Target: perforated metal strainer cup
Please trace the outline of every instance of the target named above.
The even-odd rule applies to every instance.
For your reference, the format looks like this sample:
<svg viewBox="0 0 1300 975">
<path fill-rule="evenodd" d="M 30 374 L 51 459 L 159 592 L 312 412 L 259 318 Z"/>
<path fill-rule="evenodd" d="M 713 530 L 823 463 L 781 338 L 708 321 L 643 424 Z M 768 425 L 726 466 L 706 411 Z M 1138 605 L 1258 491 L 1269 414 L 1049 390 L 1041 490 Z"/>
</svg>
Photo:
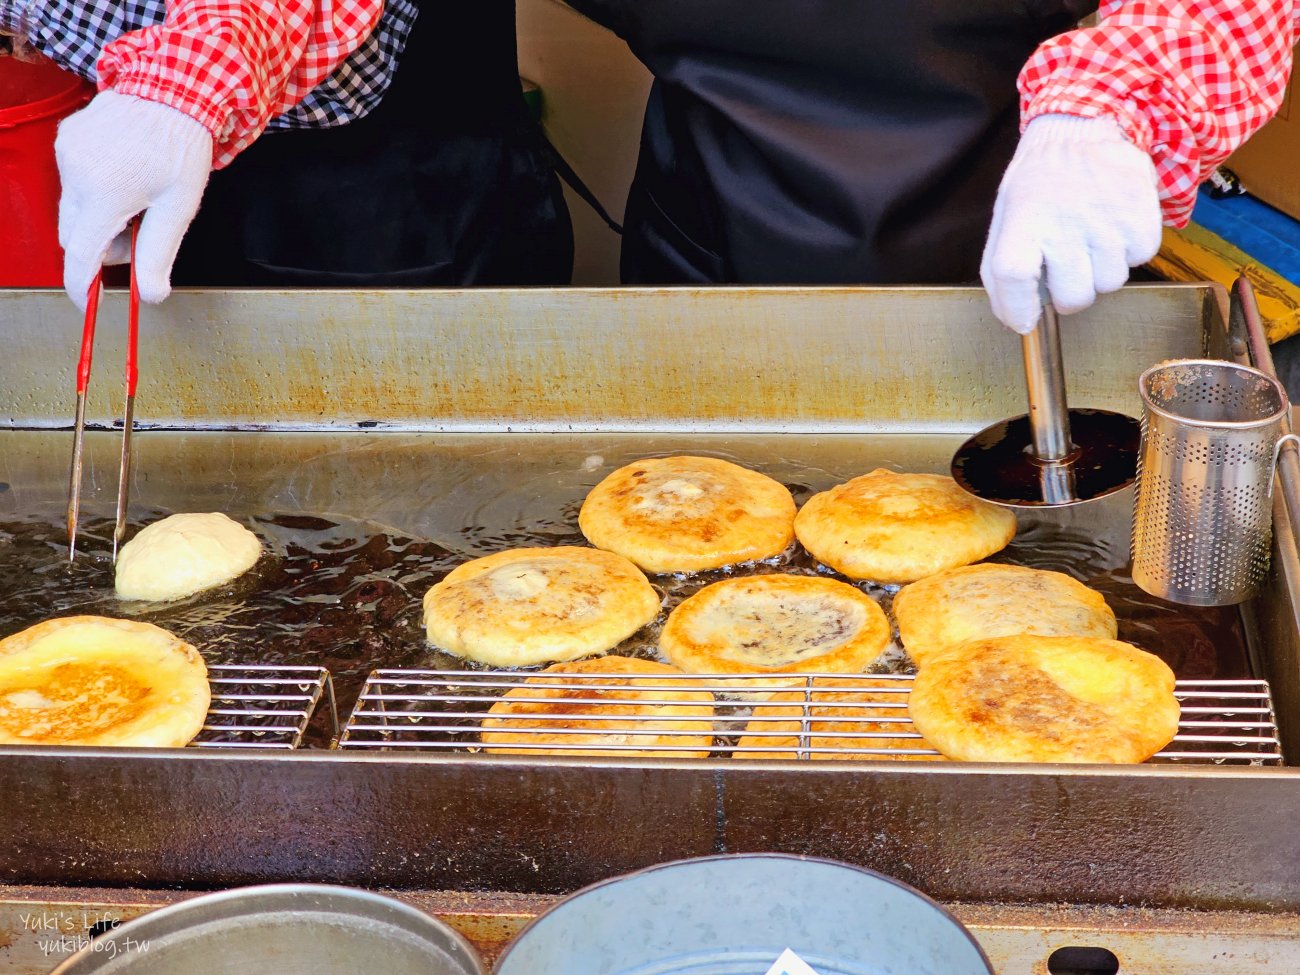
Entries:
<svg viewBox="0 0 1300 975">
<path fill-rule="evenodd" d="M 1235 604 L 1252 597 L 1268 572 L 1271 543 L 1273 477 L 1279 448 L 1286 441 L 1300 442 L 1300 438 L 1283 432 L 1290 403 L 1280 382 L 1257 369 L 1222 360 L 1178 360 L 1161 363 L 1141 374 L 1139 388 L 1144 404 L 1141 447 L 1134 507 L 1132 547 L 1134 581 L 1148 593 L 1177 603 L 1206 606 Z"/>
</svg>

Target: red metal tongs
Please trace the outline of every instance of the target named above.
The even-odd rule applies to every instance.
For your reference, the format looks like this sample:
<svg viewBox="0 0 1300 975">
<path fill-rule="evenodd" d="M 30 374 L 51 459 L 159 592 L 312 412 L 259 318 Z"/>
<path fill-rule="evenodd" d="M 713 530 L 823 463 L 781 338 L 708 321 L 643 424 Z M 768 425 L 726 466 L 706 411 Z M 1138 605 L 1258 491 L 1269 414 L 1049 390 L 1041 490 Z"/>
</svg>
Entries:
<svg viewBox="0 0 1300 975">
<path fill-rule="evenodd" d="M 112 553 L 114 563 L 125 533 L 129 492 L 134 400 L 138 381 L 137 361 L 139 298 L 135 269 L 135 248 L 139 222 L 138 217 L 130 222 L 130 280 L 125 371 L 125 400 L 120 468 Z M 69 543 L 69 561 L 75 560 L 82 478 L 86 399 L 90 374 L 97 314 L 102 280 L 102 269 L 96 275 L 89 288 L 76 381 L 77 397 L 67 516 Z"/>
</svg>

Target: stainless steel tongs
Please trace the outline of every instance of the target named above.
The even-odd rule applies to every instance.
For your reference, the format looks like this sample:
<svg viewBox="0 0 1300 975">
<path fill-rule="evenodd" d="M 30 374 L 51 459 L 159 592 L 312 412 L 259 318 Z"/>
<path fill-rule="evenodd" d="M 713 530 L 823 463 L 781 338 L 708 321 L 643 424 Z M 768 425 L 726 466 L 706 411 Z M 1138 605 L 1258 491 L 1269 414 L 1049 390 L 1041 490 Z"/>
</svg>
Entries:
<svg viewBox="0 0 1300 975">
<path fill-rule="evenodd" d="M 134 399 L 138 380 L 137 357 L 139 307 L 139 296 L 135 270 L 135 247 L 139 221 L 135 218 L 130 225 L 130 279 L 125 374 L 125 400 L 120 468 L 112 555 L 114 563 L 125 533 L 130 480 L 131 444 Z M 70 562 L 75 560 L 80 507 L 86 399 L 90 374 L 97 314 L 102 281 L 102 268 L 91 283 L 88 295 L 76 382 L 76 411 L 67 514 Z"/>
</svg>

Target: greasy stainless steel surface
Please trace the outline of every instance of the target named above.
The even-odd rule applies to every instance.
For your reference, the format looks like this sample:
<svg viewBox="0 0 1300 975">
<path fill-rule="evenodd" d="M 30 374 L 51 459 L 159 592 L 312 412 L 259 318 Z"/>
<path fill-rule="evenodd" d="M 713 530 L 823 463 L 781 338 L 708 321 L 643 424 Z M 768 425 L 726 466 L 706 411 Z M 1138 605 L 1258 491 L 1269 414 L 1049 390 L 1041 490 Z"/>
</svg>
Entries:
<svg viewBox="0 0 1300 975">
<path fill-rule="evenodd" d="M 1272 566 L 1259 595 L 1241 606 L 1241 614 L 1247 630 L 1254 672 L 1268 681 L 1279 716 L 1278 724 L 1283 752 L 1294 766 L 1300 751 L 1300 722 L 1294 719 L 1300 712 L 1300 627 L 1292 601 L 1294 580 L 1300 579 L 1300 555 L 1280 492 L 1275 492 L 1273 500 L 1274 533 Z"/>
<path fill-rule="evenodd" d="M 942 471 L 963 434 L 1015 410 L 1023 395 L 1013 336 L 1000 330 L 975 289 L 711 291 L 183 294 L 145 312 L 142 373 L 133 500 L 136 519 L 158 510 L 208 508 L 243 515 L 308 514 L 358 520 L 406 533 L 459 559 L 508 544 L 499 526 L 556 517 L 556 503 L 619 462 L 647 453 L 700 449 L 758 463 L 781 480 L 817 490 L 877 463 Z M 0 845 L 0 879 L 15 882 L 218 886 L 262 880 L 328 880 L 377 886 L 560 892 L 654 862 L 717 851 L 774 849 L 830 855 L 872 867 L 946 900 L 1066 902 L 1300 911 L 1298 774 L 1289 768 L 952 766 L 945 763 L 749 763 L 499 758 L 310 752 L 261 755 L 216 749 L 145 752 L 10 748 L 0 751 L 0 818 L 14 842 Z M 1159 358 L 1192 357 L 1226 344 L 1219 292 L 1181 286 L 1130 289 L 1071 319 L 1063 338 L 1079 402 L 1135 413 L 1137 372 Z M 1 412 L 16 427 L 66 426 L 65 380 L 46 368 L 74 338 L 61 294 L 0 292 L 0 323 L 14 340 L 0 371 Z M 11 430 L 0 455 L 0 518 L 58 517 L 68 433 Z M 1130 495 L 1060 512 L 1051 530 L 1078 533 L 1077 551 L 1124 561 Z M 1259 608 L 1262 661 L 1285 659 L 1296 646 L 1271 647 L 1295 622 L 1290 580 L 1276 572 Z M 104 518 L 111 509 L 112 437 L 87 434 L 88 509 Z M 157 432 L 149 423 L 226 427 L 243 424 L 334 431 L 296 434 Z M 1286 681 L 1273 685 L 1283 739 L 1296 735 L 1297 689 Z M 437 432 L 378 434 L 358 423 Z M 1143 625 L 1163 629 L 1154 609 Z"/>
<path fill-rule="evenodd" d="M 1276 380 L 1277 376 L 1270 347 L 1268 343 L 1251 281 L 1243 274 L 1234 284 L 1232 298 L 1249 353 L 1254 365 Z M 1282 418 L 1281 428 L 1283 433 L 1279 452 L 1276 458 L 1277 475 L 1290 524 L 1300 527 L 1300 446 L 1293 432 L 1294 426 L 1290 410 Z"/>
<path fill-rule="evenodd" d="M 1270 648 L 1267 654 L 1260 653 L 1257 668 L 1288 700 L 1300 702 L 1300 620 L 1297 616 L 1296 580 L 1300 579 L 1300 546 L 1297 541 L 1300 520 L 1300 451 L 1284 447 L 1277 458 L 1277 480 L 1280 487 L 1273 495 L 1273 570 L 1266 579 L 1263 595 L 1243 606 L 1243 618 L 1259 635 L 1256 644 Z M 1243 277 L 1235 282 L 1228 313 L 1231 358 L 1254 365 L 1271 375 L 1276 375 L 1271 352 L 1249 281 Z M 1300 722 L 1282 730 L 1283 746 L 1291 754 L 1300 754 Z M 1288 433 L 1295 429 L 1295 412 L 1293 407 L 1285 427 Z"/>
<path fill-rule="evenodd" d="M 520 710 L 511 717 L 495 717 L 494 731 L 509 733 L 507 753 L 590 754 L 593 747 L 608 755 L 633 757 L 648 750 L 664 757 L 696 757 L 701 748 L 718 758 L 850 759 L 936 757 L 940 755 L 912 729 L 906 701 L 914 679 L 909 675 L 882 672 L 868 689 L 849 676 L 817 674 L 738 675 L 721 679 L 672 673 L 638 682 L 634 706 L 623 692 L 574 675 L 497 671 L 377 670 L 370 675 L 346 724 L 340 748 L 425 749 L 474 753 L 481 750 L 479 729 L 491 706 L 506 694 Z M 1182 709 L 1177 735 L 1149 761 L 1278 765 L 1282 758 L 1267 683 L 1253 680 L 1181 680 L 1174 688 Z M 714 698 L 706 713 L 683 714 L 681 692 L 706 692 Z M 598 724 L 591 721 L 591 705 L 603 705 L 608 709 Z M 826 712 L 824 694 L 835 694 L 833 714 Z"/>
<path fill-rule="evenodd" d="M 972 931 L 999 975 L 1046 975 L 1048 959 L 1062 949 L 1078 947 L 1108 950 L 1120 963 L 1119 971 L 1155 975 L 1276 975 L 1300 970 L 1300 915 L 1153 910 L 1130 907 L 1084 907 L 1064 905 L 1003 905 L 949 902 L 945 906 Z M 0 971 L 6 975 L 46 975 L 52 965 L 86 942 L 91 934 L 163 906 L 196 896 L 188 891 L 0 886 Z M 486 963 L 492 963 L 528 922 L 560 901 L 558 896 L 510 893 L 476 893 L 424 890 L 392 892 L 393 896 L 440 919 L 470 941 Z"/>
<path fill-rule="evenodd" d="M 609 471 L 650 453 L 703 453 L 757 466 L 790 487 L 798 501 L 876 466 L 915 470 L 941 470 L 956 438 L 948 435 L 530 434 L 337 434 L 179 433 L 151 431 L 140 439 L 141 467 L 154 477 L 137 485 L 136 525 L 175 510 L 219 510 L 241 520 L 263 538 L 267 552 L 249 574 L 226 587 L 168 605 L 118 601 L 107 559 L 109 520 L 87 506 L 87 558 L 70 567 L 49 558 L 62 539 L 41 512 L 47 474 L 63 433 L 14 431 L 13 488 L 0 494 L 0 528 L 12 574 L 0 580 L 0 633 L 49 617 L 73 612 L 131 616 L 164 627 L 196 646 L 210 663 L 314 663 L 331 669 L 343 707 L 349 708 L 367 674 L 376 667 L 449 667 L 458 661 L 429 647 L 422 622 L 421 599 L 428 587 L 461 561 L 515 545 L 585 544 L 576 522 L 580 500 Z M 1021 514 L 1019 534 L 996 560 L 1067 572 L 1103 592 L 1118 615 L 1122 636 L 1162 656 L 1182 677 L 1204 679 L 1249 677 L 1241 630 L 1234 611 L 1176 610 L 1136 589 L 1124 572 L 1130 502 L 1118 496 L 1081 509 Z M 656 578 L 664 602 L 658 618 L 624 642 L 618 652 L 653 657 L 659 628 L 672 607 L 721 574 Z M 742 571 L 820 574 L 816 561 L 798 546 Z M 877 669 L 898 669 L 905 663 L 896 645 Z M 881 586 L 860 585 L 887 608 L 889 595 Z M 329 740 L 319 720 L 308 743 L 319 747 Z"/>
<path fill-rule="evenodd" d="M 721 288 L 713 289 L 541 289 L 428 292 L 271 291 L 175 292 L 164 304 L 142 308 L 137 425 L 357 428 L 358 423 L 436 430 L 629 429 L 972 432 L 1002 417 L 1024 412 L 1024 385 L 1018 338 L 994 320 L 982 290 L 974 288 Z M 1136 414 L 1140 406 L 1133 383 L 1140 364 L 1201 354 L 1206 323 L 1219 314 L 1202 286 L 1132 287 L 1069 319 L 1062 338 L 1077 405 Z M 74 309 L 60 291 L 0 291 L 7 354 L 0 363 L 0 424 L 67 427 L 79 326 Z M 98 354 L 121 361 L 125 294 L 107 293 Z M 119 416 L 113 391 L 96 384 L 88 407 L 91 422 L 108 426 Z"/>
</svg>

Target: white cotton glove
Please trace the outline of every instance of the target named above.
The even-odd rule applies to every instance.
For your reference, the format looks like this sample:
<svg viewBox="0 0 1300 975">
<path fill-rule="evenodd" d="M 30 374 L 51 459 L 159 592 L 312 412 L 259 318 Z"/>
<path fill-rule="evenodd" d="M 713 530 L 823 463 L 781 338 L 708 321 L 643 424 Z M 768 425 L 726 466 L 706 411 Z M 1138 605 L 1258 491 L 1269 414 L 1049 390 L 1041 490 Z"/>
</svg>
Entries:
<svg viewBox="0 0 1300 975">
<path fill-rule="evenodd" d="M 105 91 L 60 124 L 54 148 L 62 187 L 59 214 L 59 240 L 65 251 L 64 284 L 71 299 L 84 311 L 91 282 L 102 264 L 129 261 L 129 243 L 124 232 L 130 219 L 143 211 L 136 249 L 136 277 L 142 300 L 160 302 L 170 293 L 170 273 L 183 236 L 197 211 L 213 162 L 213 140 L 206 127 L 177 109 L 138 97 Z"/>
<path fill-rule="evenodd" d="M 1149 156 L 1130 142 L 1113 119 L 1044 114 L 1029 123 L 1001 182 L 981 266 L 981 276 L 997 318 L 1021 334 L 1033 331 L 1040 317 L 1039 278 L 1046 264 L 1048 290 L 1058 311 L 1067 314 L 1087 308 L 1098 294 L 1117 290 L 1127 281 L 1129 268 L 1153 258 L 1161 244 L 1161 217 L 1155 168 Z"/>
</svg>

